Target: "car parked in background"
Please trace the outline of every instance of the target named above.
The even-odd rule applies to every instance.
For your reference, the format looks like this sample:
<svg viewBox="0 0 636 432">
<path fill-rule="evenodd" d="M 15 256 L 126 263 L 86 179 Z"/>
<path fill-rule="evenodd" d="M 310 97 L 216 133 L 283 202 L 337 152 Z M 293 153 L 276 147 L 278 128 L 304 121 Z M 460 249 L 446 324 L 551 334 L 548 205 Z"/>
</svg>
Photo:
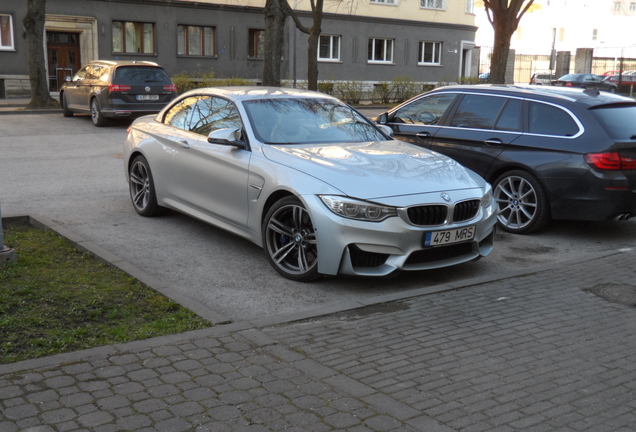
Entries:
<svg viewBox="0 0 636 432">
<path fill-rule="evenodd" d="M 177 94 L 176 87 L 165 70 L 156 63 L 144 61 L 121 61 L 97 60 L 89 63 L 83 67 L 68 81 L 60 89 L 59 98 L 64 117 L 70 117 L 77 113 L 90 113 L 94 126 L 104 126 L 108 124 L 109 118 L 133 118 L 145 115 L 158 113 L 168 103 L 175 98 Z"/>
<path fill-rule="evenodd" d="M 298 281 L 310 281 L 321 275 L 385 276 L 404 270 L 421 270 L 445 267 L 477 259 L 492 251 L 496 216 L 490 186 L 479 176 L 448 157 L 390 138 L 388 128 L 379 127 L 349 106 L 325 94 L 293 89 L 258 87 L 224 87 L 193 90 L 182 95 L 159 114 L 138 119 L 130 126 L 124 148 L 124 165 L 133 207 L 141 216 L 154 216 L 170 208 L 197 218 L 245 238 L 264 248 L 268 260 L 274 269 L 286 278 Z"/>
<path fill-rule="evenodd" d="M 481 83 L 488 83 L 490 79 L 490 72 L 487 72 L 479 74 L 478 78 Z"/>
<path fill-rule="evenodd" d="M 556 86 L 571 87 L 577 87 L 585 89 L 595 89 L 603 91 L 607 91 L 613 93 L 617 93 L 617 88 L 616 84 L 605 81 L 603 76 L 591 74 L 567 74 L 552 82 L 552 85 Z"/>
<path fill-rule="evenodd" d="M 509 232 L 523 234 L 541 229 L 550 219 L 581 220 L 627 219 L 636 213 L 636 102 L 630 98 L 598 91 L 546 86 L 477 85 L 442 87 L 416 97 L 379 116 L 375 121 L 392 128 L 395 137 L 447 155 L 481 175 L 493 185 L 500 227 Z"/>
<path fill-rule="evenodd" d="M 632 71 L 626 71 L 621 74 L 609 75 L 604 77 L 605 81 L 614 84 L 618 86 L 622 85 L 626 85 L 628 86 L 636 84 L 636 74 Z"/>
<path fill-rule="evenodd" d="M 546 73 L 534 73 L 531 77 L 529 84 L 532 85 L 551 85 L 553 80 L 557 78 L 554 74 Z"/>
</svg>

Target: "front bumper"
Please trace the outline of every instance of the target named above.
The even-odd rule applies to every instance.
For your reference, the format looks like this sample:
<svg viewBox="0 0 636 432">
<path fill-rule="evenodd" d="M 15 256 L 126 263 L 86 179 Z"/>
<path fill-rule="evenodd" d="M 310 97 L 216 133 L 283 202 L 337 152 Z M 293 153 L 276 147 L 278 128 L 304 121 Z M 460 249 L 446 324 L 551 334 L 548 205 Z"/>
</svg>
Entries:
<svg viewBox="0 0 636 432">
<path fill-rule="evenodd" d="M 400 271 L 410 271 L 442 268 L 474 260 L 488 255 L 493 249 L 495 226 L 497 221 L 494 203 L 487 208 L 481 207 L 474 218 L 465 222 L 433 227 L 414 226 L 399 217 L 393 217 L 377 223 L 357 221 L 340 217 L 330 212 L 317 196 L 303 196 L 307 208 L 321 210 L 312 212 L 312 216 L 318 239 L 319 273 L 330 275 L 375 276 L 385 276 Z M 468 242 L 432 247 L 423 247 L 424 237 L 427 232 L 474 226 L 476 230 L 474 239 Z"/>
</svg>

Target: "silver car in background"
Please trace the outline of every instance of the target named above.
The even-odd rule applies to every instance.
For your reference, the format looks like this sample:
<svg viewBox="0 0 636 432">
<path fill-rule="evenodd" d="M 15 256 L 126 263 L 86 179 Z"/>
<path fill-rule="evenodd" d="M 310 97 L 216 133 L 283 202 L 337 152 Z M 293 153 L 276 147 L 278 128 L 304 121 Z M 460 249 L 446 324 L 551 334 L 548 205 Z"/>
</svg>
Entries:
<svg viewBox="0 0 636 432">
<path fill-rule="evenodd" d="M 334 98 L 320 93 L 289 89 L 258 87 L 224 87 L 192 90 L 180 96 L 157 115 L 139 118 L 130 126 L 124 148 L 125 172 L 134 209 L 142 216 L 156 216 L 169 208 L 186 214 L 241 236 L 264 248 L 267 258 L 275 270 L 290 280 L 309 281 L 323 275 L 385 276 L 404 270 L 423 270 L 449 266 L 477 259 L 492 251 L 496 217 L 491 188 L 481 177 L 447 157 L 391 138 L 386 132 L 353 109 Z"/>
</svg>

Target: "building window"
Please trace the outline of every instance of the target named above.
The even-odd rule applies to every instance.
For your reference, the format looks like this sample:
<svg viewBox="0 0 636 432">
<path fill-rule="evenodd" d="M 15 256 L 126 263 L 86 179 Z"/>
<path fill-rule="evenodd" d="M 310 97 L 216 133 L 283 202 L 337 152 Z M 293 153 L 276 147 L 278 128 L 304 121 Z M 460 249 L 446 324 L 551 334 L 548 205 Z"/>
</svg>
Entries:
<svg viewBox="0 0 636 432">
<path fill-rule="evenodd" d="M 263 53 L 264 37 L 264 30 L 258 29 L 249 29 L 249 36 L 248 57 L 253 58 L 263 58 L 264 52 Z"/>
<path fill-rule="evenodd" d="M 318 59 L 322 61 L 340 61 L 340 36 L 325 35 L 321 35 L 319 41 Z"/>
<path fill-rule="evenodd" d="M 594 41 L 598 40 L 598 29 L 593 29 L 592 38 L 593 42 Z"/>
<path fill-rule="evenodd" d="M 621 9 L 621 2 L 615 2 L 614 5 L 614 10 L 616 11 L 620 11 Z"/>
<path fill-rule="evenodd" d="M 466 0 L 466 13 L 474 13 L 474 4 L 475 0 Z"/>
<path fill-rule="evenodd" d="M 150 23 L 134 22 L 113 21 L 112 28 L 113 52 L 155 54 L 154 37 L 154 24 Z"/>
<path fill-rule="evenodd" d="M 14 48 L 13 30 L 12 19 L 12 15 L 0 14 L 0 50 L 13 50 Z"/>
<path fill-rule="evenodd" d="M 441 65 L 442 42 L 419 42 L 419 57 L 418 64 L 423 65 Z"/>
<path fill-rule="evenodd" d="M 636 2 L 631 2 L 629 8 L 630 11 L 636 11 Z"/>
<path fill-rule="evenodd" d="M 429 9 L 444 10 L 446 9 L 445 4 L 445 0 L 420 0 L 421 6 L 421 8 Z"/>
<path fill-rule="evenodd" d="M 215 27 L 209 27 L 182 25 L 178 25 L 177 30 L 178 52 L 179 55 L 201 56 L 215 56 Z"/>
<path fill-rule="evenodd" d="M 373 4 L 382 4 L 393 5 L 397 5 L 397 0 L 371 0 L 369 1 Z"/>
<path fill-rule="evenodd" d="M 368 45 L 368 62 L 389 63 L 393 63 L 393 48 L 394 40 L 388 39 L 370 38 Z"/>
</svg>

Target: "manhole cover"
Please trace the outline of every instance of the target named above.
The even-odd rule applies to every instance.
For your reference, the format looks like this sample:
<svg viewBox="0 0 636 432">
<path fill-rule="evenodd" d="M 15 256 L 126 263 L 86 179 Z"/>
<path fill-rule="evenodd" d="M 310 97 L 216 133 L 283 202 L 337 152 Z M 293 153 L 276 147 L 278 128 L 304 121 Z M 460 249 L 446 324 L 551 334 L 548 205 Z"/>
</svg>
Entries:
<svg viewBox="0 0 636 432">
<path fill-rule="evenodd" d="M 636 306 L 636 287 L 622 284 L 614 284 L 610 283 L 608 284 L 603 284 L 595 286 L 587 290 L 600 297 L 612 302 L 630 306 Z"/>
</svg>

